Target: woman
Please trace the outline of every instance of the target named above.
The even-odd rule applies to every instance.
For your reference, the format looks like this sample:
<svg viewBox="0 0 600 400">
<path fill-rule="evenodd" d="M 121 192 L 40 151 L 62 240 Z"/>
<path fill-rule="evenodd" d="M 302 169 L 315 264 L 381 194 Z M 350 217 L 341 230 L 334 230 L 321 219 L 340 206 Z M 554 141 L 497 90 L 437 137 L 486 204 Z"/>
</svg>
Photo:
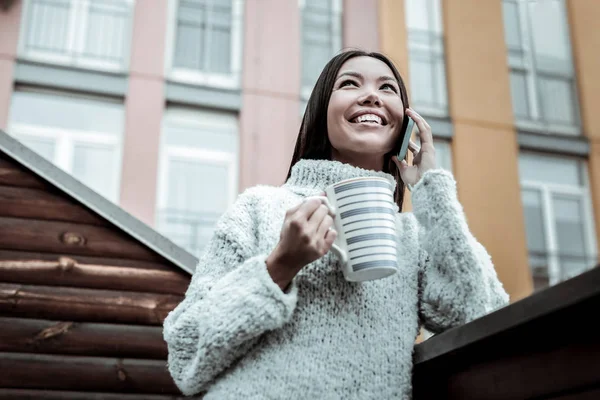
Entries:
<svg viewBox="0 0 600 400">
<path fill-rule="evenodd" d="M 436 168 L 432 132 L 425 120 L 409 108 L 405 86 L 394 64 L 381 54 L 350 50 L 334 57 L 323 70 L 309 99 L 286 183 L 279 187 L 259 186 L 246 190 L 220 219 L 214 235 L 197 268 L 183 302 L 164 321 L 164 337 L 169 347 L 169 370 L 183 394 L 206 392 L 205 399 L 322 399 L 411 398 L 412 349 L 421 325 L 436 333 L 477 318 L 509 302 L 487 253 L 470 232 L 456 194 L 455 182 L 450 173 Z M 302 201 L 307 197 L 322 194 L 325 187 L 340 180 L 361 176 L 383 176 L 396 186 L 396 202 L 401 212 L 405 183 L 411 188 L 414 212 L 397 213 L 396 222 L 400 238 L 398 244 L 399 271 L 389 278 L 355 284 L 344 280 L 337 257 L 329 251 L 336 235 L 328 209 L 317 199 Z M 391 156 L 398 151 L 400 135 L 407 123 L 406 115 L 413 117 L 420 132 L 421 149 L 410 143 L 414 158 L 412 166 Z"/>
</svg>

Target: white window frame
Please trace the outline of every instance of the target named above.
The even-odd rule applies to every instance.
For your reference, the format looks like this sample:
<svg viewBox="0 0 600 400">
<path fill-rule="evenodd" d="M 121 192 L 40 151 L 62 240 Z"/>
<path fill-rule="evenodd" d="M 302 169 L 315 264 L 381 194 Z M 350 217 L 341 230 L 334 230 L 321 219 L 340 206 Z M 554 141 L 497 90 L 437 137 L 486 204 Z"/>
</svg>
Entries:
<svg viewBox="0 0 600 400">
<path fill-rule="evenodd" d="M 226 152 L 179 146 L 168 145 L 162 153 L 160 164 L 160 182 L 159 186 L 161 187 L 158 200 L 159 210 L 163 210 L 167 207 L 168 199 L 169 166 L 171 161 L 175 160 L 179 160 L 213 166 L 226 167 L 228 172 L 228 181 L 227 206 L 230 206 L 234 201 L 237 195 L 237 164 L 235 154 Z"/>
<path fill-rule="evenodd" d="M 509 51 L 507 56 L 510 73 L 514 71 L 524 73 L 527 85 L 527 99 L 531 117 L 534 120 L 524 119 L 515 115 L 515 121 L 518 128 L 529 131 L 548 134 L 581 135 L 580 122 L 580 108 L 578 102 L 578 96 L 574 70 L 571 66 L 571 74 L 555 75 L 571 81 L 571 88 L 573 95 L 573 111 L 575 120 L 574 125 L 570 126 L 540 120 L 541 110 L 541 94 L 539 89 L 538 78 L 539 73 L 536 66 L 536 61 L 534 55 L 534 42 L 529 10 L 527 8 L 527 4 L 529 0 L 503 0 L 503 2 L 516 4 L 518 8 L 519 26 L 521 34 L 521 44 L 523 51 L 523 63 L 512 60 Z M 565 1 L 559 1 L 561 10 L 561 14 L 565 20 L 566 27 L 568 28 L 567 11 Z M 570 35 L 566 40 L 571 62 L 572 64 L 572 53 Z M 506 23 L 503 28 L 506 29 Z"/>
<path fill-rule="evenodd" d="M 541 201 L 542 215 L 544 226 L 544 237 L 546 244 L 546 248 L 548 267 L 549 286 L 555 285 L 561 281 L 561 271 L 558 240 L 555 229 L 554 211 L 552 195 L 562 195 L 579 198 L 581 200 L 584 226 L 583 225 L 585 243 L 584 245 L 586 252 L 591 258 L 596 259 L 598 254 L 590 193 L 589 186 L 578 187 L 573 185 L 557 184 L 526 180 L 521 180 L 521 190 L 530 190 L 535 191 L 541 195 Z M 588 182 L 588 177 L 587 168 L 581 166 L 583 182 Z"/>
<path fill-rule="evenodd" d="M 87 27 L 87 21 L 89 14 L 88 9 L 93 0 L 70 0 L 70 11 L 68 41 L 65 54 L 61 55 L 26 48 L 26 37 L 30 21 L 26 20 L 30 12 L 31 4 L 32 0 L 24 0 L 23 5 L 19 36 L 18 53 L 20 58 L 24 60 L 39 61 L 46 63 L 79 67 L 87 69 L 99 70 L 111 72 L 124 72 L 129 68 L 134 14 L 135 0 L 125 0 L 129 5 L 131 12 L 130 17 L 125 30 L 126 35 L 123 39 L 124 43 L 123 56 L 123 63 L 86 59 L 87 58 L 76 56 L 85 48 L 84 35 L 76 35 L 82 31 L 86 31 Z"/>
<path fill-rule="evenodd" d="M 331 19 L 332 32 L 330 32 L 332 39 L 332 47 L 331 51 L 332 57 L 342 48 L 343 36 L 342 26 L 343 12 L 343 0 L 321 0 L 324 1 L 328 1 L 332 2 L 332 12 Z M 303 61 L 303 54 L 301 54 L 301 69 L 300 77 L 301 81 L 301 99 L 307 102 L 315 85 L 306 85 L 302 82 L 303 76 L 303 70 L 304 66 Z M 303 53 L 303 39 L 302 30 L 304 29 L 303 24 L 303 15 L 306 4 L 306 0 L 298 0 L 298 4 L 300 13 L 300 33 L 301 31 L 300 40 L 301 40 L 300 47 L 301 53 Z"/>
<path fill-rule="evenodd" d="M 228 172 L 227 199 L 224 208 L 228 207 L 234 203 L 238 195 L 239 163 L 239 149 L 237 145 L 235 151 L 229 151 L 213 149 L 199 145 L 189 146 L 177 144 L 169 144 L 166 136 L 170 127 L 177 129 L 228 131 L 234 129 L 239 138 L 238 120 L 235 124 L 235 129 L 232 123 L 234 119 L 230 116 L 226 116 L 222 113 L 214 114 L 210 111 L 196 109 L 192 110 L 185 108 L 175 107 L 171 109 L 167 109 L 163 118 L 162 128 L 161 147 L 159 158 L 157 193 L 157 204 L 155 216 L 155 225 L 160 231 L 162 211 L 168 207 L 168 194 L 170 161 L 179 160 L 198 163 L 209 166 L 226 167 Z"/>
<path fill-rule="evenodd" d="M 444 144 L 441 146 L 446 146 L 448 150 L 447 158 L 439 159 L 440 163 L 437 167 L 445 169 L 451 172 L 453 171 L 453 151 L 452 142 L 453 141 L 434 137 L 434 149 L 437 144 Z M 440 158 L 439 154 L 441 154 L 438 150 L 436 153 L 436 158 Z"/>
<path fill-rule="evenodd" d="M 230 55 L 231 65 L 231 74 L 224 74 L 201 71 L 178 67 L 173 66 L 176 48 L 177 14 L 180 2 L 179 0 L 170 0 L 168 3 L 168 17 L 166 43 L 165 72 L 167 70 L 167 78 L 172 81 L 194 85 L 216 87 L 226 89 L 236 89 L 240 87 L 241 80 L 243 37 L 243 25 L 245 0 L 232 0 L 231 43 Z"/>
<path fill-rule="evenodd" d="M 411 30 L 407 28 L 407 34 L 409 58 L 415 56 L 415 54 L 429 53 L 440 58 L 443 65 L 444 82 L 443 83 L 443 93 L 436 93 L 444 103 L 443 108 L 434 107 L 416 103 L 411 105 L 418 109 L 423 115 L 442 118 L 447 118 L 449 115 L 449 104 L 447 86 L 447 68 L 445 54 L 444 29 L 442 18 L 442 11 L 443 5 L 441 1 L 431 0 L 418 0 L 425 2 L 428 10 L 429 24 L 432 28 L 436 26 L 435 21 L 436 19 L 434 13 L 438 13 L 440 22 L 439 31 L 432 29 L 428 30 L 431 35 L 439 35 L 440 47 L 438 50 L 435 45 L 425 46 L 420 45 L 411 41 Z M 409 71 L 409 78 L 407 84 L 412 92 L 419 89 L 413 86 L 413 82 Z M 407 11 L 406 18 L 410 18 Z M 432 88 L 437 92 L 437 87 Z"/>
<path fill-rule="evenodd" d="M 228 175 L 228 190 L 225 208 L 233 204 L 237 195 L 237 164 L 235 155 L 233 153 L 170 145 L 163 149 L 161 156 L 159 171 L 159 185 L 158 208 L 155 214 L 155 225 L 160 231 L 162 228 L 161 219 L 163 211 L 168 209 L 168 190 L 170 171 L 170 166 L 172 161 L 184 161 L 206 165 L 226 167 Z"/>
<path fill-rule="evenodd" d="M 41 139 L 52 139 L 55 143 L 55 150 L 54 159 L 49 161 L 69 174 L 73 174 L 73 169 L 74 151 L 77 144 L 95 144 L 111 146 L 115 148 L 114 157 L 113 161 L 115 168 L 114 172 L 115 176 L 111 180 L 111 193 L 106 197 L 114 203 L 118 203 L 119 198 L 122 163 L 122 150 L 121 139 L 118 135 L 108 134 L 104 132 L 83 131 L 71 130 L 27 124 L 18 123 L 9 125 L 9 132 L 18 139 L 22 138 Z"/>
</svg>

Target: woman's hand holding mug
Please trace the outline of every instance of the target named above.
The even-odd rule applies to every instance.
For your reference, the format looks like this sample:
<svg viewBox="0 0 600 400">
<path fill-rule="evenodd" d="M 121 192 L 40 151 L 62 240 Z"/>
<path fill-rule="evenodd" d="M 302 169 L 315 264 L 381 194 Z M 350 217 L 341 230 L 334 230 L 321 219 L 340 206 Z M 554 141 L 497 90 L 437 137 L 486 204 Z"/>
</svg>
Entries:
<svg viewBox="0 0 600 400">
<path fill-rule="evenodd" d="M 287 211 L 280 235 L 280 241 L 266 260 L 267 268 L 274 281 L 284 290 L 300 270 L 306 265 L 318 259 L 327 253 L 330 249 L 337 236 L 337 232 L 331 228 L 334 222 L 329 208 L 318 198 L 310 198 Z"/>
<path fill-rule="evenodd" d="M 300 270 L 306 265 L 318 259 L 331 250 L 337 255 L 341 271 L 347 281 L 354 282 L 373 280 L 387 277 L 396 273 L 398 268 L 396 247 L 398 239 L 395 217 L 396 209 L 393 194 L 393 185 L 385 177 L 358 177 L 340 181 L 328 186 L 323 195 L 306 198 L 303 202 L 287 211 L 278 244 L 266 261 L 268 270 L 272 278 L 284 290 Z"/>
</svg>

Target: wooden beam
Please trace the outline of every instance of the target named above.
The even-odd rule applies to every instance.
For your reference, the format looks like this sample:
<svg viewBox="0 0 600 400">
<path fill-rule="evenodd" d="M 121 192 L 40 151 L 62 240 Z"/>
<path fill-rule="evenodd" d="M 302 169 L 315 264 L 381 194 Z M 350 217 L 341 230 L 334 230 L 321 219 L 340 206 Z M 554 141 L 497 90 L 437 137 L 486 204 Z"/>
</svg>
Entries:
<svg viewBox="0 0 600 400">
<path fill-rule="evenodd" d="M 162 327 L 111 324 L 67 322 L 20 318 L 0 317 L 0 351 L 27 353 L 34 353 L 57 354 L 152 359 L 166 360 L 168 353 L 166 344 L 163 339 Z"/>
<path fill-rule="evenodd" d="M 96 256 L 136 259 L 158 262 L 164 262 L 163 258 L 124 233 L 103 227 L 62 222 L 33 220 L 14 218 L 0 217 L 0 248 L 4 249 L 48 252 L 57 253 L 69 253 Z"/>
<path fill-rule="evenodd" d="M 127 323 L 153 325 L 162 325 L 167 314 L 181 302 L 183 296 L 147 293 L 59 287 L 24 285 L 0 283 L 0 315 L 12 317 L 22 317 L 51 319 L 73 321 Z"/>
<path fill-rule="evenodd" d="M 596 400 L 600 399 L 600 383 L 595 387 L 582 389 L 582 391 L 573 392 L 557 396 L 558 397 L 546 398 L 549 400 Z"/>
<path fill-rule="evenodd" d="M 43 261 L 39 260 L 21 261 L 0 261 L 0 281 L 16 283 L 93 288 L 175 294 L 184 295 L 190 280 L 183 271 L 175 271 L 152 270 L 106 265 L 81 264 L 68 257 L 60 257 L 55 261 Z"/>
<path fill-rule="evenodd" d="M 36 252 L 0 249 L 0 260 L 7 261 L 30 261 L 34 260 L 51 261 L 58 261 L 60 257 L 67 257 L 73 259 L 76 263 L 103 265 L 121 266 L 126 267 L 170 271 L 176 270 L 181 271 L 189 277 L 189 273 L 182 270 L 168 261 L 164 260 L 160 263 L 150 261 L 126 259 L 122 258 L 86 256 L 77 254 L 65 253 L 60 254 L 44 252 Z"/>
<path fill-rule="evenodd" d="M 461 369 L 454 369 L 452 365 L 447 365 L 438 369 L 420 370 L 415 371 L 414 399 L 427 399 L 472 400 L 485 399 L 494 400 L 517 399 L 550 399 L 565 393 L 581 391 L 585 388 L 598 387 L 600 383 L 600 345 L 596 343 L 584 344 L 579 343 L 556 349 L 545 349 L 537 351 L 525 351 L 521 354 L 513 354 L 483 362 L 473 364 Z M 547 335 L 554 335 L 549 330 Z"/>
<path fill-rule="evenodd" d="M 0 185 L 6 186 L 29 187 L 42 189 L 46 189 L 52 187 L 42 179 L 38 177 L 33 173 L 18 165 L 4 155 L 0 154 Z"/>
<path fill-rule="evenodd" d="M 0 185 L 0 216 L 15 217 L 45 220 L 51 220 L 71 222 L 102 226 L 110 226 L 108 222 L 74 200 L 65 195 L 56 194 L 48 191 L 32 188 L 13 187 Z"/>
<path fill-rule="evenodd" d="M 0 353 L 0 387 L 7 388 L 58 390 L 135 393 L 166 394 L 180 394 L 169 373 L 165 361 L 72 356 L 13 353 Z"/>
<path fill-rule="evenodd" d="M 415 347 L 413 374 L 413 396 L 414 400 L 425 399 L 552 399 L 569 394 L 584 393 L 600 388 L 600 341 L 594 329 L 573 329 L 600 309 L 600 269 L 595 268 L 461 326 L 436 335 Z"/>
<path fill-rule="evenodd" d="M 10 389 L 0 388 L 0 400 L 184 400 L 189 399 L 189 397 L 165 395 L 136 394 L 114 393 L 82 392 L 46 390 L 16 389 Z"/>
</svg>

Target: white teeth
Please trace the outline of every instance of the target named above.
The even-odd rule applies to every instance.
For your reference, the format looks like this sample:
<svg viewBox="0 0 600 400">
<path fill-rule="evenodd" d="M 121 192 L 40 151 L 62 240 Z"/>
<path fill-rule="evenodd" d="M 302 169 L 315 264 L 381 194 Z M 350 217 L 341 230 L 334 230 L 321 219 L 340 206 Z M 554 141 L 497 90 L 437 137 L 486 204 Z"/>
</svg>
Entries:
<svg viewBox="0 0 600 400">
<path fill-rule="evenodd" d="M 365 122 L 374 122 L 381 125 L 382 123 L 382 119 L 378 116 L 374 114 L 364 114 L 355 118 L 354 121 L 358 123 Z"/>
</svg>

